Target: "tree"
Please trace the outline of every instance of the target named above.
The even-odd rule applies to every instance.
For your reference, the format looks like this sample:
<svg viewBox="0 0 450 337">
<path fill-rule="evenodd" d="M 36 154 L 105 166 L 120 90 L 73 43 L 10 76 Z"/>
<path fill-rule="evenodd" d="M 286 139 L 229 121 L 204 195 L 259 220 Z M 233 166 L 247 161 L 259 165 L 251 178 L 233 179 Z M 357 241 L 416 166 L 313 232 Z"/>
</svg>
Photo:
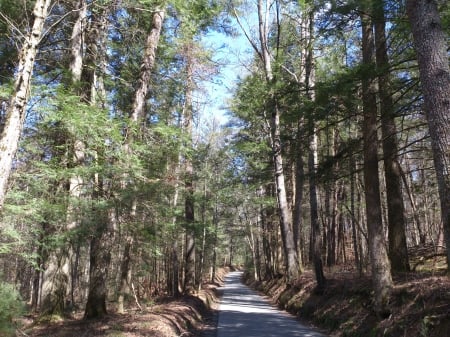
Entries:
<svg viewBox="0 0 450 337">
<path fill-rule="evenodd" d="M 131 110 L 129 116 L 129 120 L 130 124 L 135 123 L 138 128 L 138 134 L 132 134 L 133 125 L 129 125 L 126 136 L 124 150 L 127 155 L 131 157 L 131 148 L 133 141 L 142 136 L 143 128 L 146 118 L 146 103 L 151 83 L 151 76 L 155 66 L 156 53 L 159 43 L 162 28 L 165 16 L 165 11 L 160 8 L 156 8 L 152 16 L 152 21 L 145 45 L 143 58 L 142 58 L 137 88 L 136 89 Z M 120 274 L 120 282 L 118 304 L 118 312 L 124 313 L 124 301 L 125 295 L 128 291 L 129 287 L 129 273 L 131 266 L 131 251 L 134 239 L 131 235 L 126 235 Z M 136 217 L 136 208 L 137 200 L 134 196 L 129 212 L 133 221 Z M 122 186 L 125 187 L 125 181 Z M 131 189 L 136 188 L 133 185 Z"/>
<path fill-rule="evenodd" d="M 269 36 L 269 1 L 258 0 L 257 6 L 259 33 L 259 48 L 252 42 L 254 48 L 263 64 L 265 78 L 269 92 L 269 99 L 266 113 L 270 115 L 270 141 L 273 154 L 274 174 L 280 219 L 280 228 L 283 245 L 285 262 L 286 275 L 289 281 L 295 280 L 298 276 L 300 269 L 298 255 L 294 241 L 292 225 L 292 214 L 287 201 L 285 177 L 283 165 L 283 145 L 281 140 L 280 109 L 275 87 L 276 79 L 273 72 L 272 66 Z M 279 19 L 280 4 L 276 0 L 275 5 L 277 13 L 277 18 Z M 277 34 L 281 34 L 278 29 Z"/>
<path fill-rule="evenodd" d="M 196 280 L 195 279 L 195 259 L 196 247 L 195 224 L 195 199 L 194 194 L 195 190 L 194 183 L 194 169 L 192 161 L 192 153 L 187 153 L 184 160 L 185 204 L 184 218 L 186 231 L 185 238 L 186 251 L 185 256 L 185 264 L 184 268 L 185 272 L 184 287 L 184 293 L 192 293 L 195 289 Z M 194 109 L 193 105 L 194 83 L 193 73 L 194 69 L 193 41 L 186 41 L 184 56 L 186 61 L 185 68 L 186 78 L 185 91 L 185 95 L 182 112 L 183 120 L 183 131 L 186 143 L 188 149 L 192 148 L 193 125 L 194 119 Z"/>
<path fill-rule="evenodd" d="M 12 164 L 18 148 L 18 144 L 26 115 L 26 108 L 30 92 L 31 81 L 38 47 L 42 37 L 44 25 L 47 17 L 51 0 L 37 0 L 33 9 L 34 21 L 32 28 L 26 37 L 22 47 L 14 89 L 12 96 L 9 102 L 4 123 L 5 125 L 0 137 L 0 148 L 1 152 L 0 163 L 0 209 L 2 208 L 8 187 L 8 181 L 11 174 Z"/>
<path fill-rule="evenodd" d="M 41 314 L 63 314 L 67 305 L 74 302 L 73 290 L 76 277 L 76 269 L 74 272 L 72 261 L 74 250 L 72 246 L 72 242 L 61 243 L 60 249 L 56 249 L 50 252 L 46 258 L 44 270 L 42 274 L 42 288 L 40 296 L 41 300 L 40 307 Z M 83 67 L 84 33 L 84 27 L 87 11 L 87 5 L 85 0 L 80 0 L 75 7 L 76 19 L 73 25 L 70 43 L 70 58 L 68 79 L 66 84 L 69 94 L 79 94 L 81 99 L 83 92 L 90 92 L 90 83 L 81 86 L 80 85 Z M 65 229 L 67 234 L 77 228 L 79 224 L 77 210 L 73 203 L 79 203 L 83 186 L 83 178 L 79 175 L 74 174 L 69 179 L 68 186 L 69 202 L 67 208 L 67 224 Z M 71 156 L 68 160 L 70 168 L 80 165 L 84 162 L 85 154 L 85 147 L 84 142 L 68 132 L 65 139 L 61 139 L 64 143 L 73 145 L 69 151 Z M 47 233 L 48 237 L 53 233 Z"/>
<path fill-rule="evenodd" d="M 110 267 L 112 242 L 114 237 L 115 215 L 111 210 L 105 200 L 109 192 L 107 183 L 103 174 L 96 172 L 92 178 L 92 198 L 94 201 L 91 212 L 94 219 L 90 235 L 89 266 L 89 286 L 84 316 L 87 319 L 103 317 L 107 314 L 106 302 L 108 293 L 108 287 L 107 283 Z M 84 90 L 84 99 L 87 104 L 93 106 L 97 99 L 105 93 L 97 91 L 97 87 L 103 87 L 102 81 L 103 75 L 99 69 L 106 52 L 106 48 L 101 47 L 106 43 L 108 7 L 98 9 L 94 9 L 91 14 L 90 23 L 86 33 L 86 46 L 87 54 L 81 77 L 82 85 L 85 85 Z M 105 159 L 103 151 L 99 145 L 94 147 L 94 162 L 101 166 Z M 103 96 L 100 100 L 104 100 Z"/>
<path fill-rule="evenodd" d="M 448 59 L 447 37 L 442 26 L 438 9 L 437 2 L 433 0 L 408 0 L 406 5 L 419 66 L 420 79 L 422 87 L 424 107 L 430 133 L 434 164 L 438 185 L 442 223 L 447 249 L 447 258 L 448 272 L 450 273 L 450 176 L 449 170 L 450 164 L 450 111 L 449 93 L 450 89 L 450 69 Z"/>
<path fill-rule="evenodd" d="M 380 103 L 382 139 L 384 159 L 384 166 L 386 185 L 386 192 L 388 216 L 389 244 L 389 255 L 391 266 L 393 271 L 401 272 L 410 271 L 406 240 L 405 217 L 405 210 L 401 185 L 401 169 L 398 157 L 397 131 L 395 121 L 395 109 L 392 97 L 392 90 L 389 65 L 386 34 L 385 30 L 386 22 L 384 12 L 384 0 L 374 1 L 374 17 L 376 54 L 376 63 L 378 71 L 378 80 Z"/>
<path fill-rule="evenodd" d="M 362 34 L 362 62 L 365 67 L 365 74 L 362 81 L 362 89 L 363 111 L 364 116 L 363 127 L 364 181 L 365 200 L 369 243 L 369 248 L 371 263 L 372 278 L 375 294 L 375 309 L 378 315 L 383 318 L 389 316 L 390 312 L 389 305 L 391 293 L 393 285 L 392 280 L 389 261 L 385 244 L 382 217 L 380 194 L 380 188 L 378 168 L 378 154 L 377 147 L 378 143 L 377 128 L 377 112 L 375 78 L 369 72 L 374 63 L 375 50 L 372 21 L 369 12 L 362 12 L 361 16 Z"/>
<path fill-rule="evenodd" d="M 317 284 L 317 289 L 320 293 L 324 290 L 326 281 L 323 271 L 322 252 L 322 238 L 318 214 L 317 183 L 317 167 L 318 163 L 317 156 L 317 132 L 314 119 L 316 118 L 311 114 L 308 118 L 309 146 L 308 157 L 309 188 L 311 228 L 311 250 Z M 306 11 L 305 19 L 306 17 L 306 42 L 307 46 L 305 49 L 305 81 L 306 99 L 314 101 L 315 96 L 314 92 L 315 76 L 315 72 L 313 46 L 314 12 L 310 9 Z"/>
</svg>

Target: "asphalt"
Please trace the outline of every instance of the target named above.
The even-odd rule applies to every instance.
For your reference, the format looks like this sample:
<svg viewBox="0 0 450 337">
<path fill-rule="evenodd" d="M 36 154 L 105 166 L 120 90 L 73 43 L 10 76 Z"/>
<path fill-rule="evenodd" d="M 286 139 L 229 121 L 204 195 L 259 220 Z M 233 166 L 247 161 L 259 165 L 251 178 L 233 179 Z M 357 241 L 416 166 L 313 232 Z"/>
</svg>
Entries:
<svg viewBox="0 0 450 337">
<path fill-rule="evenodd" d="M 217 337 L 274 337 L 278 336 L 295 337 L 327 337 L 307 326 L 303 325 L 291 315 L 274 307 L 264 298 L 247 286 L 241 283 L 242 272 L 231 272 L 226 276 L 223 291 L 223 295 L 220 304 L 217 331 Z"/>
</svg>

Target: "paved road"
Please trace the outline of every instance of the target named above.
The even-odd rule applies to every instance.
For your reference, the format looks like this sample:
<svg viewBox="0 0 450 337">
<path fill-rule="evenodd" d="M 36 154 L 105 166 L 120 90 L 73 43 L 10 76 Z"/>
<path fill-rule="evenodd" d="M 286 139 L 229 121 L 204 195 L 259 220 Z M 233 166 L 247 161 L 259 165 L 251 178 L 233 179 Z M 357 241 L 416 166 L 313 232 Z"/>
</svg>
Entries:
<svg viewBox="0 0 450 337">
<path fill-rule="evenodd" d="M 277 337 L 281 336 L 292 337 L 325 337 L 325 335 L 319 333 L 299 323 L 294 317 L 271 306 L 268 301 L 240 282 L 242 272 L 231 272 L 226 276 L 222 299 L 219 309 L 219 315 L 217 333 L 217 337 Z"/>
</svg>

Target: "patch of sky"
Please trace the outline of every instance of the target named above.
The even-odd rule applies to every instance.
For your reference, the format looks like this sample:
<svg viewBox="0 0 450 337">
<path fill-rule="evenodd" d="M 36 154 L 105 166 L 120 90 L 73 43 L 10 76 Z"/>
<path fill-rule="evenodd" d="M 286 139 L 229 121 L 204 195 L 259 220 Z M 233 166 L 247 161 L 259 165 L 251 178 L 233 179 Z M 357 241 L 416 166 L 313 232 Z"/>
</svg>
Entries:
<svg viewBox="0 0 450 337">
<path fill-rule="evenodd" d="M 215 31 L 210 31 L 202 37 L 201 42 L 207 49 L 212 51 L 212 60 L 218 67 L 218 71 L 216 75 L 204 85 L 207 97 L 207 103 L 204 109 L 201 118 L 210 119 L 216 119 L 221 125 L 225 125 L 228 121 L 229 104 L 235 87 L 239 80 L 247 74 L 247 65 L 252 56 L 252 51 L 246 38 L 242 34 L 230 35 Z"/>
</svg>

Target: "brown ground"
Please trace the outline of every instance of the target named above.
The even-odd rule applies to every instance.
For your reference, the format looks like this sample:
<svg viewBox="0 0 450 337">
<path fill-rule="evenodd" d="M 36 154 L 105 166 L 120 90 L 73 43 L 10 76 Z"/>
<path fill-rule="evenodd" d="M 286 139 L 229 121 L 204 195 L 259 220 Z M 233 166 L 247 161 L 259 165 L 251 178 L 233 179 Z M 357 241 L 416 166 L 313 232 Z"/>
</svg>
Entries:
<svg viewBox="0 0 450 337">
<path fill-rule="evenodd" d="M 325 330 L 333 337 L 450 337 L 450 278 L 443 273 L 442 264 L 437 269 L 435 259 L 432 266 L 427 265 L 427 261 L 414 272 L 395 276 L 395 286 L 392 302 L 392 315 L 385 320 L 379 321 L 373 311 L 370 276 L 361 276 L 350 270 L 326 270 L 327 286 L 324 294 L 316 294 L 314 276 L 311 271 L 305 271 L 294 286 L 286 286 L 283 277 L 267 282 L 252 282 L 253 286 L 267 294 L 281 307 L 295 314 L 300 318 Z M 16 336 L 51 337 L 83 337 L 98 336 L 121 337 L 190 337 L 194 336 L 215 337 L 216 310 L 218 302 L 218 284 L 207 284 L 198 297 L 184 297 L 177 300 L 166 299 L 155 305 L 140 310 L 132 307 L 123 315 L 112 313 L 105 319 L 93 321 L 83 321 L 79 312 L 73 319 L 38 324 L 33 322 L 31 316 L 22 329 L 17 331 Z"/>
<path fill-rule="evenodd" d="M 325 330 L 333 337 L 403 337 L 450 337 L 450 278 L 441 271 L 427 271 L 423 270 L 395 276 L 395 287 L 392 299 L 392 315 L 384 320 L 378 320 L 373 310 L 371 288 L 371 281 L 369 276 L 360 276 L 351 271 L 343 272 L 329 270 L 326 274 L 328 280 L 326 289 L 323 294 L 316 294 L 314 276 L 311 271 L 304 272 L 295 285 L 287 287 L 282 278 L 268 282 L 253 282 L 254 287 L 270 296 L 277 305 L 305 320 Z"/>
<path fill-rule="evenodd" d="M 147 336 L 164 337 L 195 336 L 203 327 L 203 320 L 206 316 L 207 309 L 204 303 L 196 297 L 183 297 L 183 298 L 165 303 L 156 305 L 143 311 L 132 309 L 125 314 L 117 314 L 113 313 L 104 319 L 88 321 L 80 319 L 77 317 L 56 322 L 36 324 L 32 324 L 20 331 L 17 336 L 50 337 L 84 337 L 97 336 L 120 337 L 136 337 Z"/>
<path fill-rule="evenodd" d="M 93 336 L 126 337 L 189 337 L 197 336 L 206 337 L 214 337 L 216 315 L 215 310 L 219 300 L 218 289 L 219 283 L 215 284 L 205 284 L 202 291 L 196 296 L 185 296 L 178 299 L 165 298 L 159 300 L 157 304 L 146 307 L 142 310 L 136 307 L 130 307 L 125 314 L 119 314 L 112 312 L 105 318 L 98 320 L 82 320 L 82 312 L 75 313 L 71 319 L 55 319 L 50 322 L 37 322 L 37 318 L 30 316 L 23 319 L 22 328 L 16 331 L 16 336 L 27 337 L 89 337 Z M 217 282 L 219 282 L 226 271 L 221 271 Z"/>
</svg>

